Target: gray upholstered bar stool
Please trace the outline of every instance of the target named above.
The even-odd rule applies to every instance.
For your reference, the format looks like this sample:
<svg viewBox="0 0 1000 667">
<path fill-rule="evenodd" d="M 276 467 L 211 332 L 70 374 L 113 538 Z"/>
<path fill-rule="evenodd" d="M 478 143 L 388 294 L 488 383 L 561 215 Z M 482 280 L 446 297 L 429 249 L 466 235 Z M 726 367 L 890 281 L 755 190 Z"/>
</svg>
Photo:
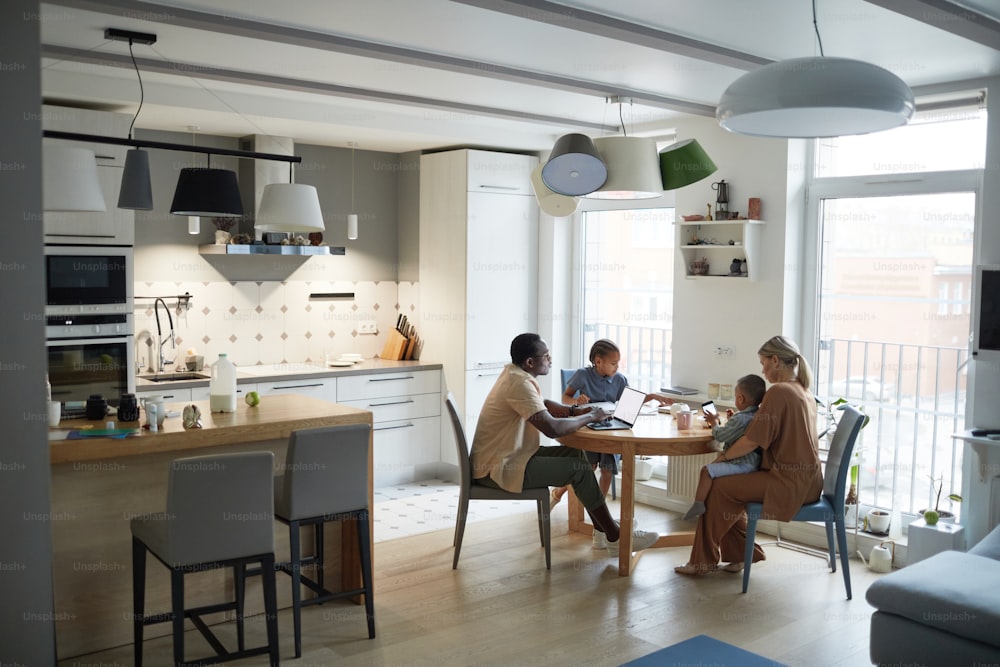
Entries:
<svg viewBox="0 0 1000 667">
<path fill-rule="evenodd" d="M 200 665 L 268 653 L 272 666 L 279 662 L 274 556 L 273 488 L 274 457 L 271 451 L 181 458 L 173 461 L 170 468 L 165 512 L 134 518 L 131 522 L 133 541 L 133 609 L 135 666 L 142 667 L 143 627 L 170 620 L 173 626 L 174 665 L 193 664 L 184 660 L 184 619 L 188 617 L 216 651 L 217 655 L 193 661 Z M 234 571 L 236 595 L 233 601 L 188 609 L 184 608 L 184 574 L 232 566 Z M 267 645 L 247 650 L 244 646 L 243 585 L 245 567 L 250 563 L 259 563 L 262 571 Z M 144 614 L 147 550 L 171 570 L 171 612 Z M 235 610 L 239 645 L 237 651 L 227 651 L 204 622 L 200 615 Z"/>
<path fill-rule="evenodd" d="M 277 519 L 289 525 L 290 561 L 277 564 L 277 568 L 291 576 L 292 584 L 295 657 L 301 656 L 301 607 L 309 605 L 320 604 L 336 599 L 364 594 L 369 639 L 375 636 L 372 576 L 372 559 L 369 526 L 369 455 L 371 426 L 359 424 L 292 431 L 287 451 L 284 474 L 275 478 L 275 514 Z M 326 589 L 323 575 L 323 523 L 349 519 L 356 521 L 362 580 L 362 588 L 333 592 Z M 300 527 L 313 526 L 314 547 L 313 556 L 302 557 Z M 303 576 L 301 570 L 304 565 L 316 565 L 315 579 Z M 302 600 L 302 586 L 309 587 L 317 596 Z"/>
</svg>

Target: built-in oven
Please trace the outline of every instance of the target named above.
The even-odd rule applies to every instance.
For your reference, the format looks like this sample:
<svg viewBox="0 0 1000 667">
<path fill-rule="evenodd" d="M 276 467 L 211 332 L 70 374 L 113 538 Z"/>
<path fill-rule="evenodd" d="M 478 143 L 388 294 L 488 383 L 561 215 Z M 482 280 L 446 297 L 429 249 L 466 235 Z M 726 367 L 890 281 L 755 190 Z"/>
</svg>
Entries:
<svg viewBox="0 0 1000 667">
<path fill-rule="evenodd" d="M 133 336 L 110 337 L 76 338 L 49 338 L 46 343 L 48 355 L 48 377 L 51 385 L 52 399 L 63 403 L 63 414 L 71 417 L 84 415 L 86 400 L 93 395 L 102 395 L 111 406 L 117 406 L 119 397 L 124 393 L 135 393 L 135 357 Z"/>
<path fill-rule="evenodd" d="M 86 401 L 91 395 L 102 395 L 112 407 L 117 405 L 120 395 L 135 391 L 135 359 L 133 313 L 133 249 L 129 247 L 100 246 L 46 245 L 44 250 L 46 273 L 46 342 L 48 354 L 48 373 L 53 399 L 63 402 L 63 414 L 71 417 L 84 414 Z"/>
<path fill-rule="evenodd" d="M 133 308 L 133 251 L 132 247 L 46 245 L 44 250 L 46 286 L 46 316 L 125 314 L 130 322 Z"/>
</svg>

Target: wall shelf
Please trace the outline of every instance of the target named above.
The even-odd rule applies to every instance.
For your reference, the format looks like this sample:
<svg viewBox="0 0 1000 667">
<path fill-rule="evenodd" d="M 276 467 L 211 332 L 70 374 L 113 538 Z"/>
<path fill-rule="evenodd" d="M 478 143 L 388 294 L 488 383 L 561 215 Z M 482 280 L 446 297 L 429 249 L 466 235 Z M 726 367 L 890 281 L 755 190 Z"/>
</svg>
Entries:
<svg viewBox="0 0 1000 667">
<path fill-rule="evenodd" d="M 763 220 L 742 220 L 710 221 L 676 221 L 677 235 L 676 243 L 685 271 L 686 278 L 696 280 L 726 280 L 731 281 L 756 280 L 759 272 L 759 235 Z M 734 275 L 730 273 L 730 265 L 734 259 L 745 260 L 747 265 L 747 273 L 743 275 Z M 703 259 L 707 260 L 709 266 L 708 275 L 699 275 L 692 272 L 692 263 Z M 704 240 L 708 243 L 691 243 L 696 239 Z"/>
<path fill-rule="evenodd" d="M 282 245 L 214 244 L 208 244 L 197 247 L 200 255 L 225 255 L 236 256 L 261 255 L 274 256 L 278 255 L 289 256 L 346 255 L 345 247 Z"/>
</svg>

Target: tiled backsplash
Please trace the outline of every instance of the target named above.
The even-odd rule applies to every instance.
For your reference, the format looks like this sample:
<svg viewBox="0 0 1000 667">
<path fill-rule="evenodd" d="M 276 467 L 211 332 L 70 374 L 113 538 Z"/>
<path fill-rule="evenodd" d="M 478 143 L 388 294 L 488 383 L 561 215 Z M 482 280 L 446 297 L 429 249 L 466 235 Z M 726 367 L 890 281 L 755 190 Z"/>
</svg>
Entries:
<svg viewBox="0 0 1000 667">
<path fill-rule="evenodd" d="M 417 323 L 418 284 L 409 282 L 242 281 L 234 282 L 135 282 L 136 308 L 135 314 L 136 360 L 145 369 L 156 361 L 157 329 L 152 297 L 163 297 L 170 308 L 178 341 L 176 353 L 178 363 L 183 362 L 187 349 L 194 348 L 211 365 L 223 351 L 237 366 L 305 362 L 324 362 L 326 354 L 358 353 L 369 359 L 380 352 L 400 313 Z M 359 324 L 365 321 L 377 321 L 378 335 L 358 335 Z M 310 294 L 354 292 L 354 298 L 310 299 Z M 178 310 L 177 294 L 191 293 L 190 308 Z M 160 320 L 164 335 L 168 333 L 167 319 L 161 306 Z M 168 343 L 163 349 L 168 360 L 174 358 L 175 352 Z"/>
</svg>

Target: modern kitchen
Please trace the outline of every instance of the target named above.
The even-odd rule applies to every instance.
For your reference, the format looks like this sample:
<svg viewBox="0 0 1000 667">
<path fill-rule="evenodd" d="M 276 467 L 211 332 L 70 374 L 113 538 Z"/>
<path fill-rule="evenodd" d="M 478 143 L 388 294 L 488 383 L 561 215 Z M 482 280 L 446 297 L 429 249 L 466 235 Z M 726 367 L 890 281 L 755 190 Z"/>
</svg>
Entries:
<svg viewBox="0 0 1000 667">
<path fill-rule="evenodd" d="M 731 361 L 705 358 L 704 349 L 731 341 L 730 322 L 740 321 L 736 363 L 749 371 L 757 368 L 756 343 L 779 331 L 797 335 L 806 328 L 801 285 L 811 270 L 803 239 L 807 236 L 808 141 L 765 139 L 726 131 L 706 109 L 684 112 L 563 90 L 565 81 L 549 90 L 490 69 L 484 52 L 479 68 L 493 86 L 521 86 L 537 94 L 538 110 L 506 114 L 475 90 L 452 108 L 402 112 L 392 107 L 417 96 L 402 86 L 392 99 L 358 101 L 358 86 L 381 67 L 405 80 L 417 65 L 374 60 L 373 70 L 343 75 L 355 88 L 339 95 L 291 89 L 293 78 L 324 78 L 310 67 L 273 85 L 232 81 L 236 63 L 220 63 L 202 79 L 171 74 L 169 39 L 200 39 L 210 14 L 273 28 L 274 58 L 287 63 L 299 57 L 286 42 L 297 35 L 268 9 L 245 10 L 204 2 L 184 6 L 66 0 L 51 4 L 18 0 L 3 12 L 32 31 L 6 31 L 0 61 L 33 65 L 9 69 L 11 133 L 3 163 L 33 166 L 5 171 L 0 190 L 26 230 L 12 235 L 3 252 L 3 296 L 14 314 L 0 368 L 13 433 L 2 458 L 12 546 L 2 559 L 4 599 L 0 637 L 16 664 L 50 664 L 133 642 L 129 518 L 161 511 L 168 492 L 164 472 L 176 458 L 200 453 L 269 452 L 283 465 L 289 434 L 297 429 L 359 425 L 371 427 L 366 493 L 433 480 L 459 481 L 456 443 L 444 399 L 453 394 L 470 441 L 480 407 L 506 362 L 512 337 L 533 330 L 550 343 L 554 369 L 579 366 L 587 351 L 581 348 L 577 211 L 628 204 L 559 195 L 541 188 L 538 175 L 558 137 L 574 131 L 598 136 L 638 128 L 660 148 L 695 138 L 719 168 L 712 178 L 658 193 L 642 207 L 702 213 L 716 195 L 709 183 L 731 181 L 733 209 L 764 201 L 764 221 L 745 241 L 752 277 L 725 283 L 680 279 L 672 297 L 674 364 L 665 384 L 704 387 L 735 367 Z M 81 146 L 95 153 L 104 206 L 90 211 L 46 205 L 41 164 L 45 149 Z M 242 212 L 194 214 L 175 206 L 183 171 L 208 167 L 236 174 Z M 263 211 L 269 187 L 293 185 L 312 191 L 322 226 L 270 224 Z M 327 528 L 324 550 L 344 591 L 355 586 L 363 574 L 352 550 L 358 520 Z M 919 79 L 914 91 L 935 98 L 994 87 L 1000 67 L 994 47 L 977 77 Z M 981 427 L 1000 387 L 1000 373 L 984 365 L 970 376 L 966 420 Z M 128 154 L 138 149 L 148 163 L 151 206 L 120 207 Z M 495 19 L 506 29 L 536 22 L 461 2 L 433 2 L 434 9 L 454 10 L 485 32 Z M 209 408 L 220 358 L 235 365 L 235 410 L 219 414 Z M 1000 230 L 977 222 L 977 264 L 1000 259 Z M 146 607 L 170 608 L 170 586 L 151 560 Z M 458 80 L 437 79 L 452 66 L 433 54 L 439 69 L 427 76 L 425 96 L 444 99 Z M 351 25 L 373 45 L 379 38 L 374 14 L 352 4 Z M 190 601 L 210 604 L 232 580 L 212 574 Z M 992 208 L 998 171 L 985 168 L 978 202 L 984 212 Z M 247 581 L 247 615 L 261 615 L 261 581 Z M 108 28 L 157 37 L 151 43 L 107 38 Z M 559 372 L 539 379 L 545 397 L 559 397 Z M 233 60 L 240 26 L 217 36 Z M 277 607 L 293 605 L 286 580 L 278 578 Z M 1000 113 L 988 118 L 990 140 L 1000 135 Z M 578 95 L 594 98 L 572 113 L 564 106 Z M 988 519 L 976 517 L 966 530 L 986 533 Z M 362 624 L 351 619 L 355 641 L 368 642 Z M 977 450 L 987 468 L 997 462 L 995 451 Z M 289 549 L 287 534 L 276 528 L 278 553 Z M 993 164 L 1000 148 L 988 140 L 985 163 Z M 573 2 L 573 9 L 590 15 L 602 9 Z M 169 622 L 145 636 L 168 637 Z M 561 104 L 558 119 L 536 119 Z M 616 68 L 588 73 L 614 79 Z M 415 12 L 424 27 L 434 15 Z M 375 586 L 381 572 L 376 543 Z"/>
</svg>

